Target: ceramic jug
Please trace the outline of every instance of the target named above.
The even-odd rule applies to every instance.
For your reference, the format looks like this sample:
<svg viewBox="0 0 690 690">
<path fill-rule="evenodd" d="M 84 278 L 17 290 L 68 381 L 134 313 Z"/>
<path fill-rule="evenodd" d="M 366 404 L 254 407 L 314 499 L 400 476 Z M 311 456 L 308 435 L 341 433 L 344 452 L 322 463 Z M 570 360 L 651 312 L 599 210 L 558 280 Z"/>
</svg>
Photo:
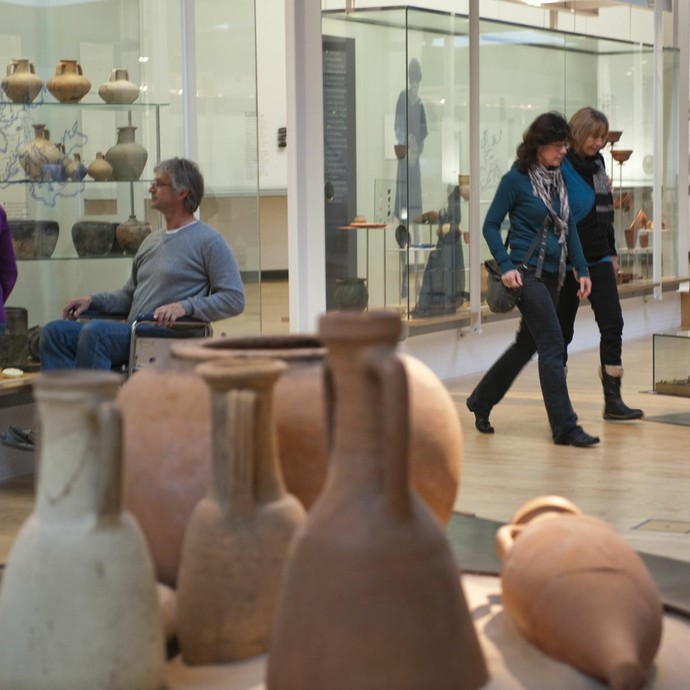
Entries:
<svg viewBox="0 0 690 690">
<path fill-rule="evenodd" d="M 31 103 L 40 92 L 43 86 L 43 82 L 38 75 L 36 75 L 33 63 L 26 59 L 14 59 L 7 65 L 6 74 L 1 83 L 2 89 L 10 100 L 16 103 Z"/>
<path fill-rule="evenodd" d="M 102 152 L 98 152 L 95 159 L 91 162 L 87 168 L 87 174 L 95 180 L 99 181 L 103 181 L 111 179 L 113 175 L 113 169 L 109 162 L 105 158 Z"/>
<path fill-rule="evenodd" d="M 58 62 L 55 72 L 55 75 L 46 81 L 46 86 L 50 93 L 59 101 L 65 103 L 77 103 L 89 92 L 91 85 L 90 81 L 83 75 L 82 67 L 77 60 L 71 59 L 63 59 Z"/>
<path fill-rule="evenodd" d="M 608 683 L 612 690 L 639 690 L 645 684 L 646 670 L 651 664 L 659 647 L 662 629 L 662 607 L 658 591 L 642 560 L 616 532 L 601 520 L 582 514 L 576 506 L 560 497 L 541 497 L 525 504 L 513 517 L 511 523 L 500 528 L 497 533 L 497 549 L 502 561 L 501 570 L 502 597 L 505 610 L 523 636 L 546 653 Z"/>
<path fill-rule="evenodd" d="M 141 533 L 132 517 L 121 509 L 121 421 L 113 399 L 121 378 L 112 372 L 67 370 L 46 373 L 37 378 L 33 388 L 41 425 L 36 503 L 33 513 L 23 525 L 10 552 L 0 594 L 0 688 L 18 690 L 133 690 L 161 690 L 164 658 L 163 638 L 153 568 Z"/>
<path fill-rule="evenodd" d="M 79 153 L 75 153 L 73 159 L 65 158 L 65 172 L 68 178 L 75 181 L 79 181 L 83 180 L 87 173 L 87 169 L 81 160 L 81 156 Z"/>
<path fill-rule="evenodd" d="M 19 148 L 19 161 L 27 176 L 32 180 L 50 180 L 55 166 L 60 167 L 65 156 L 56 145 L 51 142 L 45 124 L 33 124 L 34 138 Z"/>
<path fill-rule="evenodd" d="M 405 367 L 395 351 L 401 327 L 399 314 L 384 312 L 330 312 L 321 318 L 319 333 L 328 350 L 328 416 L 331 421 L 329 472 L 326 484 L 294 542 L 287 565 L 281 599 L 272 634 L 267 673 L 267 690 L 371 690 L 379 688 L 453 690 L 480 688 L 487 680 L 486 666 L 444 530 L 411 488 L 409 480 L 409 403 Z"/>
<path fill-rule="evenodd" d="M 143 221 L 139 221 L 133 213 L 126 221 L 117 225 L 115 232 L 117 243 L 123 254 L 134 255 L 143 241 L 151 232 L 151 227 L 150 223 Z"/>
<path fill-rule="evenodd" d="M 117 143 L 106 152 L 105 157 L 113 169 L 113 178 L 117 180 L 138 180 L 147 162 L 148 154 L 144 147 L 135 142 L 136 126 L 123 126 L 118 128 L 118 136 Z"/>
<path fill-rule="evenodd" d="M 276 383 L 274 397 L 279 456 L 287 489 L 309 509 L 318 497 L 326 478 L 328 458 L 324 409 L 324 372 L 325 348 L 317 336 L 306 334 L 293 334 L 288 336 L 225 337 L 179 342 L 172 345 L 170 361 L 139 372 L 128 380 L 118 394 L 125 419 L 125 503 L 137 518 L 145 533 L 161 580 L 174 586 L 184 531 L 192 510 L 209 485 L 210 449 L 210 419 L 209 398 L 204 384 L 194 373 L 194 367 L 202 362 L 230 357 L 278 358 L 288 363 L 288 370 Z M 463 454 L 462 433 L 456 409 L 445 387 L 426 365 L 410 355 L 401 355 L 407 374 L 411 407 L 410 447 L 412 481 L 416 489 L 443 525 L 450 519 L 459 486 Z M 160 432 L 162 420 L 166 420 L 164 433 Z"/>
<path fill-rule="evenodd" d="M 288 549 L 295 530 L 307 515 L 299 501 L 285 490 L 277 458 L 272 406 L 273 386 L 287 365 L 277 360 L 225 360 L 198 365 L 198 372 L 211 389 L 212 419 L 212 477 L 209 493 L 195 507 L 187 527 L 180 563 L 177 604 L 178 641 L 183 658 L 189 664 L 221 663 L 255 656 L 266 652 Z"/>
<path fill-rule="evenodd" d="M 131 104 L 139 97 L 139 86 L 129 80 L 128 70 L 121 68 L 114 68 L 111 73 L 110 79 L 101 85 L 98 92 L 103 101 L 110 104 Z"/>
</svg>

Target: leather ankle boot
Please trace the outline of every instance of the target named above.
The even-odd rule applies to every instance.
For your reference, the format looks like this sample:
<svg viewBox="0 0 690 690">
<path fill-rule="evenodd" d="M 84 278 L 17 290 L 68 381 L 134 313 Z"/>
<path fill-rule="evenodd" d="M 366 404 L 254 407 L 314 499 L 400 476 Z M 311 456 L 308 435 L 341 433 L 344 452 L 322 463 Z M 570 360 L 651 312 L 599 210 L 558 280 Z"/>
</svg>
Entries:
<svg viewBox="0 0 690 690">
<path fill-rule="evenodd" d="M 621 382 L 623 370 L 622 366 L 618 365 L 604 365 L 600 370 L 600 375 L 603 387 L 605 404 L 603 414 L 603 418 L 609 420 L 633 420 L 643 418 L 643 411 L 640 409 L 628 407 L 621 398 Z"/>
</svg>

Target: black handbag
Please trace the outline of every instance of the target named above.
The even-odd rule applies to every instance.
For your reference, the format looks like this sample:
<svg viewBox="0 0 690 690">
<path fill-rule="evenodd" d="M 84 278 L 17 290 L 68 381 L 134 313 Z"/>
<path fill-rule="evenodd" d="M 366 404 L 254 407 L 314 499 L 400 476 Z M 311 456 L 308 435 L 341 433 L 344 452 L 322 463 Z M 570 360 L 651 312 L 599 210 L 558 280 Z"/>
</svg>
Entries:
<svg viewBox="0 0 690 690">
<path fill-rule="evenodd" d="M 488 274 L 486 301 L 492 313 L 506 313 L 511 311 L 518 303 L 522 295 L 522 286 L 515 288 L 507 288 L 502 281 L 502 273 L 496 261 L 493 259 L 483 262 Z M 534 238 L 522 264 L 514 268 L 522 273 L 535 249 L 540 239 L 544 238 L 549 217 L 548 215 L 539 231 Z M 505 241 L 506 249 L 509 244 L 509 232 Z"/>
<path fill-rule="evenodd" d="M 506 287 L 502 281 L 502 275 L 499 266 L 494 259 L 483 262 L 488 275 L 486 301 L 491 312 L 496 313 L 506 313 L 510 311 L 517 305 L 522 293 L 522 287 L 512 288 Z"/>
</svg>

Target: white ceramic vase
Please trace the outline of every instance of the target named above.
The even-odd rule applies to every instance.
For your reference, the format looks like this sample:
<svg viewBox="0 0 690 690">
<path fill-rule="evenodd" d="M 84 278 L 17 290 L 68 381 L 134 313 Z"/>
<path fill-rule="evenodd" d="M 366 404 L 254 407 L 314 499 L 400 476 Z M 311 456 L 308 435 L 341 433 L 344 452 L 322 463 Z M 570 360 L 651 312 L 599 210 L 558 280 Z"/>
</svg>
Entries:
<svg viewBox="0 0 690 690">
<path fill-rule="evenodd" d="M 34 392 L 40 416 L 40 458 L 35 509 L 22 527 L 11 550 L 0 594 L 0 688 L 16 690 L 161 690 L 164 659 L 163 635 L 153 568 L 141 533 L 132 516 L 121 511 L 121 421 L 113 399 L 121 380 L 115 373 L 72 370 L 45 373 L 37 379 Z"/>
</svg>

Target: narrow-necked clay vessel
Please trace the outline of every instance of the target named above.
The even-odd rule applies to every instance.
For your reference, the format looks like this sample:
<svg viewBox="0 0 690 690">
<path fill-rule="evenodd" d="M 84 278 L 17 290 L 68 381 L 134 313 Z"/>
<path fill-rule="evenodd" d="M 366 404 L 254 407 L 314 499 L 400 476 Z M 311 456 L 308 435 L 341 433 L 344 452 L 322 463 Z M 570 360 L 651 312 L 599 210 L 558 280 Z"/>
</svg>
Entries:
<svg viewBox="0 0 690 690">
<path fill-rule="evenodd" d="M 502 560 L 501 575 L 503 603 L 506 611 L 522 635 L 546 653 L 608 683 L 613 690 L 639 690 L 645 684 L 646 670 L 652 663 L 660 644 L 662 628 L 662 608 L 659 593 L 642 560 L 614 530 L 601 520 L 582 514 L 576 506 L 561 497 L 546 496 L 525 503 L 514 516 L 511 524 L 501 527 L 497 534 L 497 549 Z"/>
<path fill-rule="evenodd" d="M 41 423 L 36 506 L 12 545 L 0 593 L 0 687 L 15 690 L 92 690 L 96 688 L 160 690 L 163 678 L 164 646 L 153 567 L 142 535 L 132 517 L 121 510 L 121 420 L 113 399 L 121 378 L 114 373 L 74 370 L 44 373 L 33 384 Z"/>
<path fill-rule="evenodd" d="M 194 507 L 184 539 L 178 583 L 178 639 L 183 659 L 190 664 L 223 663 L 266 653 L 288 549 L 295 530 L 307 515 L 299 501 L 285 490 L 277 458 L 272 399 L 275 382 L 287 366 L 278 360 L 239 360 L 225 359 L 199 365 L 198 372 L 211 389 L 212 419 L 212 478 L 209 493 Z"/>
<path fill-rule="evenodd" d="M 328 406 L 331 423 L 329 470 L 326 484 L 294 542 L 286 571 L 281 601 L 271 639 L 267 676 L 267 690 L 365 690 L 394 689 L 468 690 L 481 687 L 487 680 L 486 667 L 444 530 L 412 489 L 409 480 L 409 408 L 406 369 L 395 351 L 401 327 L 399 314 L 387 312 L 331 312 L 320 319 L 320 335 L 328 350 Z"/>
<path fill-rule="evenodd" d="M 80 63 L 74 59 L 62 59 L 57 64 L 54 76 L 47 80 L 46 86 L 50 93 L 59 101 L 65 103 L 77 103 L 90 91 L 91 84 L 87 77 L 84 76 Z"/>
<path fill-rule="evenodd" d="M 35 72 L 34 64 L 27 59 L 14 59 L 7 65 L 6 74 L 1 83 L 2 89 L 10 100 L 16 103 L 29 103 L 33 101 L 40 92 L 43 86 L 43 82 Z"/>
<path fill-rule="evenodd" d="M 145 532 L 160 580 L 174 586 L 183 536 L 190 513 L 209 485 L 210 449 L 210 420 L 209 397 L 204 383 L 194 372 L 194 367 L 201 362 L 230 357 L 280 358 L 288 363 L 288 369 L 275 385 L 274 400 L 279 456 L 287 489 L 309 509 L 324 486 L 328 463 L 324 404 L 325 396 L 323 380 L 325 350 L 321 341 L 313 335 L 295 334 L 289 336 L 225 337 L 179 342 L 171 347 L 172 358 L 155 369 L 147 368 L 128 380 L 117 395 L 125 421 L 125 503 L 137 518 Z M 450 518 L 458 491 L 463 454 L 462 433 L 456 409 L 445 387 L 426 365 L 410 355 L 401 355 L 408 377 L 411 425 L 410 436 L 412 482 L 419 494 L 443 525 Z"/>
<path fill-rule="evenodd" d="M 104 102 L 111 104 L 132 104 L 138 97 L 140 92 L 138 85 L 129 80 L 128 70 L 123 68 L 114 68 L 111 73 L 110 79 L 99 87 L 98 93 Z"/>
</svg>

